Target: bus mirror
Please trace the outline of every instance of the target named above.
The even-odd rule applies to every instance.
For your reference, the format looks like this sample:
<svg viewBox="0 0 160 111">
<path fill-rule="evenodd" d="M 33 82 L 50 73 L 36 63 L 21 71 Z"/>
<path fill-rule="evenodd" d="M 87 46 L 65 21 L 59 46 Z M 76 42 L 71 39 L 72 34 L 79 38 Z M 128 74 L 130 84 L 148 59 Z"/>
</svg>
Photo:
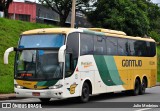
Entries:
<svg viewBox="0 0 160 111">
<path fill-rule="evenodd" d="M 16 50 L 16 48 L 12 47 L 11 47 L 7 49 L 4 54 L 4 64 L 8 64 L 8 59 L 9 53 Z"/>
<path fill-rule="evenodd" d="M 64 46 L 60 47 L 58 54 L 58 58 L 59 62 L 64 62 L 65 60 L 65 55 L 66 45 L 62 45 Z"/>
</svg>

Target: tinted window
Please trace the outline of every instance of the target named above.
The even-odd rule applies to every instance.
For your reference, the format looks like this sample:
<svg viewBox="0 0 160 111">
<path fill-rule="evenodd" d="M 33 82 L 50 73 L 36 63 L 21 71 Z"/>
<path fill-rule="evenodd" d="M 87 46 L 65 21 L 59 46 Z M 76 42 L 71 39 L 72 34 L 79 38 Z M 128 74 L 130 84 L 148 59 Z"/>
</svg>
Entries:
<svg viewBox="0 0 160 111">
<path fill-rule="evenodd" d="M 150 42 L 150 50 L 149 48 L 150 52 L 149 56 L 152 57 L 156 55 L 156 44 L 154 42 Z"/>
<path fill-rule="evenodd" d="M 87 34 L 81 34 L 81 39 L 80 37 L 81 43 L 80 41 L 81 45 L 81 49 L 80 52 L 81 50 L 81 55 L 84 55 L 93 54 L 94 48 L 93 35 Z"/>
<path fill-rule="evenodd" d="M 79 34 L 77 33 L 71 33 L 73 34 L 69 34 L 67 41 L 67 53 L 72 53 L 73 59 L 76 58 L 78 58 L 79 50 Z"/>
<path fill-rule="evenodd" d="M 106 40 L 107 50 L 107 55 L 117 55 L 117 38 L 109 37 L 108 36 Z"/>
<path fill-rule="evenodd" d="M 128 43 L 127 39 L 119 38 L 118 39 L 118 55 L 125 55 L 123 56 L 128 55 Z"/>
<path fill-rule="evenodd" d="M 66 71 L 65 76 L 68 77 L 72 75 L 76 67 L 78 59 L 79 51 L 79 33 L 72 33 L 71 35 L 70 33 L 67 39 L 67 47 L 65 59 L 65 69 Z"/>
<path fill-rule="evenodd" d="M 106 45 L 105 41 L 105 37 L 99 36 L 94 36 L 94 54 L 97 55 L 102 55 L 106 54 L 106 46 L 105 43 Z"/>
<path fill-rule="evenodd" d="M 128 55 L 133 56 L 135 56 L 135 40 L 128 40 L 128 46 L 129 44 L 128 51 Z"/>
<path fill-rule="evenodd" d="M 61 47 L 64 43 L 65 37 L 63 34 L 40 34 L 38 35 L 22 35 L 19 46 L 19 48 L 37 48 L 52 47 L 57 48 Z"/>
<path fill-rule="evenodd" d="M 137 40 L 128 40 L 129 44 L 129 49 L 128 49 L 130 57 L 131 56 L 138 56 L 147 57 L 151 57 L 155 56 L 156 52 L 156 47 L 154 42 L 150 42 Z"/>
<path fill-rule="evenodd" d="M 147 56 L 147 51 L 148 53 L 146 41 L 139 41 L 137 40 L 134 45 L 135 49 L 135 55 L 138 56 Z"/>
</svg>

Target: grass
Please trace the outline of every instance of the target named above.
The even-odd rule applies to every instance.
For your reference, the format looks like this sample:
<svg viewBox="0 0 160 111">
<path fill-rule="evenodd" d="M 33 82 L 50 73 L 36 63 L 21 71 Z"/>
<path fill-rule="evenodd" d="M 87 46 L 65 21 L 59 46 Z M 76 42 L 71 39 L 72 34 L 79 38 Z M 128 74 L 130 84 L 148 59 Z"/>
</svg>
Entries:
<svg viewBox="0 0 160 111">
<path fill-rule="evenodd" d="M 11 53 L 9 57 L 9 63 L 8 65 L 4 65 L 3 62 L 3 55 L 6 49 L 10 47 L 16 47 L 19 39 L 20 34 L 25 31 L 28 30 L 40 28 L 46 28 L 53 27 L 55 26 L 46 25 L 42 24 L 32 23 L 20 21 L 4 19 L 5 18 L 0 18 L 0 94 L 5 93 L 12 93 L 13 91 L 13 73 L 14 67 L 13 69 L 14 63 L 14 53 Z"/>
<path fill-rule="evenodd" d="M 160 45 L 158 45 L 157 48 L 157 53 L 158 59 L 157 57 L 158 62 L 157 69 L 158 67 L 157 75 L 158 73 L 157 77 L 157 81 L 160 82 Z"/>
</svg>

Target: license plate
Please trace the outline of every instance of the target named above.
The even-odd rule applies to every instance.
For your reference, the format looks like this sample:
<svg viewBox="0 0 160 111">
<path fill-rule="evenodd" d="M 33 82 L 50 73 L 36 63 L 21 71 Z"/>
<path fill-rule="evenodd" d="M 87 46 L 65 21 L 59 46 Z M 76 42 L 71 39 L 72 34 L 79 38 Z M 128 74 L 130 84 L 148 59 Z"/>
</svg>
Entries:
<svg viewBox="0 0 160 111">
<path fill-rule="evenodd" d="M 40 92 L 32 92 L 32 95 L 35 96 L 40 96 Z"/>
</svg>

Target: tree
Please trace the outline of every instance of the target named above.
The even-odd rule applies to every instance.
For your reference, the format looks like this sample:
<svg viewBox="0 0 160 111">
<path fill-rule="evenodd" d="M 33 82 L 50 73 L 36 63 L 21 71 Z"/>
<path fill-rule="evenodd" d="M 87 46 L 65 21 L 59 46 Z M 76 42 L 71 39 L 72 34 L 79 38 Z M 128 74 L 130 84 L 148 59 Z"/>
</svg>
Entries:
<svg viewBox="0 0 160 111">
<path fill-rule="evenodd" d="M 39 2 L 49 7 L 58 14 L 59 14 L 60 21 L 59 25 L 62 26 L 64 26 L 67 18 L 70 12 L 71 12 L 72 4 L 72 0 L 39 0 Z M 76 0 L 76 9 L 81 10 L 82 10 L 82 7 L 87 6 L 88 8 L 89 4 L 89 1 L 91 0 Z"/>
<path fill-rule="evenodd" d="M 160 35 L 160 23 L 159 25 L 160 17 L 160 6 L 159 8 L 157 4 L 149 3 L 147 4 L 148 6 L 147 10 L 148 8 L 147 12 L 148 10 L 148 17 L 150 21 L 150 31 L 156 30 Z"/>
<path fill-rule="evenodd" d="M 137 1 L 135 0 L 99 0 L 93 5 L 97 8 L 96 9 L 95 11 L 88 12 L 87 16 L 89 21 L 96 27 L 108 28 L 110 29 L 121 30 L 125 32 L 129 35 L 139 36 L 143 36 L 146 34 L 148 34 L 148 31 L 150 27 L 149 18 L 148 20 L 147 14 L 144 10 L 148 9 L 147 8 L 147 6 L 142 2 L 141 1 L 141 5 L 137 5 L 137 3 L 132 3 Z M 139 8 L 139 7 L 143 7 L 144 8 Z M 138 0 L 140 1 L 142 0 Z"/>
<path fill-rule="evenodd" d="M 3 12 L 4 10 L 4 15 L 7 19 L 9 17 L 8 13 L 8 9 L 11 2 L 12 3 L 13 0 L 0 0 L 0 7 Z"/>
</svg>

